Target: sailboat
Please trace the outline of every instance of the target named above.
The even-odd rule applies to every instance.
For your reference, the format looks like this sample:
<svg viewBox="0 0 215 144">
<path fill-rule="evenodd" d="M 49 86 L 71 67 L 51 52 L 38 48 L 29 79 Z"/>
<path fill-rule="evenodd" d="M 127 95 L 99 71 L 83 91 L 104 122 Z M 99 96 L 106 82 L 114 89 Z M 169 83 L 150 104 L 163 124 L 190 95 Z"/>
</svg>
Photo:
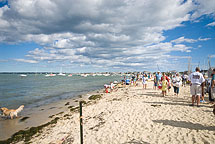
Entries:
<svg viewBox="0 0 215 144">
<path fill-rule="evenodd" d="M 62 68 L 61 66 L 61 70 L 59 74 L 57 75 L 61 76 L 65 76 L 67 74 L 62 73 Z"/>
<path fill-rule="evenodd" d="M 87 74 L 81 74 L 82 77 L 87 77 L 89 75 Z"/>
<path fill-rule="evenodd" d="M 28 75 L 24 74 L 20 74 L 20 77 L 26 77 Z"/>
<path fill-rule="evenodd" d="M 68 77 L 72 77 L 74 75 L 70 74 L 69 73 Z"/>
<path fill-rule="evenodd" d="M 47 74 L 44 76 L 48 77 L 52 77 L 57 75 L 55 74 L 49 73 L 51 74 Z"/>
</svg>

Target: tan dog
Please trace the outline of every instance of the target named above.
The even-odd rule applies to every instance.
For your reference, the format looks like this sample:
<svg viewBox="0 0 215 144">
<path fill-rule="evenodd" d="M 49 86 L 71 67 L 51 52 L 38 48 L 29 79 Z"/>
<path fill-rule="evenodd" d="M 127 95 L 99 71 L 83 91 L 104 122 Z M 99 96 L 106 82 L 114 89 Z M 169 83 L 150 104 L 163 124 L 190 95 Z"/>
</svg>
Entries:
<svg viewBox="0 0 215 144">
<path fill-rule="evenodd" d="M 25 105 L 21 105 L 19 108 L 14 110 L 15 109 L 10 109 L 4 108 L 6 107 L 0 108 L 0 110 L 3 112 L 3 116 L 10 116 L 10 117 L 12 120 L 14 116 L 17 117 L 17 114 L 23 110 L 24 106 Z"/>
</svg>

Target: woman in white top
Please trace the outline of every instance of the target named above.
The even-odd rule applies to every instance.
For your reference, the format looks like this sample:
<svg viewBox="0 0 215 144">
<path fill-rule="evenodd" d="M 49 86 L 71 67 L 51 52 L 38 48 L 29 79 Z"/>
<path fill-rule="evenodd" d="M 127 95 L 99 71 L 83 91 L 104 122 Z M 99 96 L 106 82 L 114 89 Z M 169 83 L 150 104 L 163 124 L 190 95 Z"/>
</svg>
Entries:
<svg viewBox="0 0 215 144">
<path fill-rule="evenodd" d="M 174 95 L 177 95 L 178 97 L 179 93 L 179 87 L 181 86 L 182 82 L 181 76 L 180 78 L 178 72 L 175 77 L 174 75 L 172 81 L 172 82 L 174 90 Z"/>
<path fill-rule="evenodd" d="M 146 74 L 144 74 L 142 78 L 143 88 L 144 89 L 146 89 L 147 85 L 148 78 Z"/>
</svg>

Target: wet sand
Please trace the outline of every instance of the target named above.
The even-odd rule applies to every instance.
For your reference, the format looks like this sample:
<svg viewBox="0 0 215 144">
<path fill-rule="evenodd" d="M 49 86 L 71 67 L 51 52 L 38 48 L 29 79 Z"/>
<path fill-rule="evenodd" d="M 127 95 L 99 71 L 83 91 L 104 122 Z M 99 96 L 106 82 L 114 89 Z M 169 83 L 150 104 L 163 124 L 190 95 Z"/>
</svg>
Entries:
<svg viewBox="0 0 215 144">
<path fill-rule="evenodd" d="M 32 127 L 35 127 L 45 124 L 53 119 L 53 117 L 57 116 L 65 112 L 66 111 L 68 111 L 68 107 L 73 106 L 78 106 L 79 103 L 78 103 L 80 99 L 83 100 L 88 101 L 88 97 L 92 95 L 93 94 L 101 93 L 103 91 L 101 90 L 95 90 L 97 91 L 93 91 L 86 94 L 83 94 L 73 98 L 64 100 L 61 100 L 57 102 L 45 105 L 38 107 L 28 108 L 24 108 L 24 110 L 20 113 L 18 114 L 18 118 L 12 119 L 12 120 L 2 116 L 0 118 L 0 141 L 3 140 L 5 140 L 9 138 L 15 133 L 21 130 L 26 130 Z"/>
</svg>

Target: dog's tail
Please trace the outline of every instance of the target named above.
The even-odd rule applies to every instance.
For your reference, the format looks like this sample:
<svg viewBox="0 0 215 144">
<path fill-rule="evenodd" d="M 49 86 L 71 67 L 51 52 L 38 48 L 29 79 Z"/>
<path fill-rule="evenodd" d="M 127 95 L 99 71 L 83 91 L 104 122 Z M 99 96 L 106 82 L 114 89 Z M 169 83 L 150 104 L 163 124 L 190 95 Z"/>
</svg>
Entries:
<svg viewBox="0 0 215 144">
<path fill-rule="evenodd" d="M 15 112 L 18 113 L 22 111 L 24 107 L 24 105 L 22 105 L 17 109 L 16 108 Z"/>
</svg>

